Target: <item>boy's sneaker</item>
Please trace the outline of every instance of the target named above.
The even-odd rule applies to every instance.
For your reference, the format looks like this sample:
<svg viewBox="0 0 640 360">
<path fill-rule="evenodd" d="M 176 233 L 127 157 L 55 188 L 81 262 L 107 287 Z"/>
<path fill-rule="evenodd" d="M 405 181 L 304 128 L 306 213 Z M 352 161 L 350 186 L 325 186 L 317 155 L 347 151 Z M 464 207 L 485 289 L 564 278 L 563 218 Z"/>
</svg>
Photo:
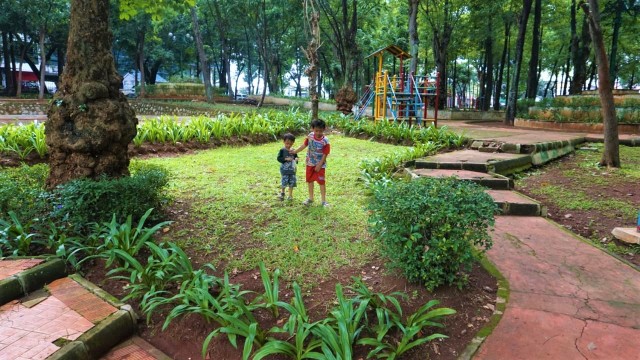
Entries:
<svg viewBox="0 0 640 360">
<path fill-rule="evenodd" d="M 331 205 L 329 203 L 325 201 L 326 202 L 322 202 L 322 206 L 324 207 L 328 207 Z"/>
<path fill-rule="evenodd" d="M 284 193 L 280 193 L 282 194 L 278 195 L 278 199 L 281 201 L 283 201 L 285 196 Z"/>
<path fill-rule="evenodd" d="M 313 200 L 311 199 L 306 199 L 302 204 L 306 206 L 308 206 L 312 204 L 313 202 Z"/>
<path fill-rule="evenodd" d="M 290 196 L 289 196 L 285 199 L 288 201 L 292 201 L 294 199 Z"/>
</svg>

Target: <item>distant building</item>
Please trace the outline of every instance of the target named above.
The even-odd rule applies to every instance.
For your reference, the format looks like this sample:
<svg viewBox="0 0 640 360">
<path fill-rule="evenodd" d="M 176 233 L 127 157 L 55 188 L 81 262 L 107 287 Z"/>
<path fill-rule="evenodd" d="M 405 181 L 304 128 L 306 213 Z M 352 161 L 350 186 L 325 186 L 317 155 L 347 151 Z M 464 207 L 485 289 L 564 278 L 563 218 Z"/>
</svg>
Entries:
<svg viewBox="0 0 640 360">
<path fill-rule="evenodd" d="M 123 76 L 122 92 L 126 95 L 131 95 L 135 94 L 136 76 L 138 84 L 141 79 L 139 72 L 130 71 Z M 159 75 L 156 75 L 156 83 L 164 83 L 168 82 L 166 79 Z"/>
</svg>

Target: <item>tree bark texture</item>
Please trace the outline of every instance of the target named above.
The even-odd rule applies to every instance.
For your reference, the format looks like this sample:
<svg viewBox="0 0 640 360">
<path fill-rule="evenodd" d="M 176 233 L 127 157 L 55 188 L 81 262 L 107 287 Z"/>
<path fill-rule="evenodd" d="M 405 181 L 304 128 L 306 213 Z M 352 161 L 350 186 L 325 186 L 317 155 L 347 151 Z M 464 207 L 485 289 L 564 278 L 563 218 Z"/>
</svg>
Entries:
<svg viewBox="0 0 640 360">
<path fill-rule="evenodd" d="M 200 30 L 196 8 L 192 6 L 191 10 L 191 14 L 193 25 L 194 36 L 196 43 L 198 55 L 202 70 L 204 87 L 205 87 L 205 94 L 208 102 L 213 102 L 213 91 L 210 78 L 210 70 L 209 68 Z"/>
<path fill-rule="evenodd" d="M 601 102 L 603 119 L 604 137 L 604 150 L 600 165 L 610 167 L 620 167 L 619 149 L 618 126 L 615 109 L 609 69 L 609 65 L 604 44 L 603 34 L 600 24 L 600 17 L 599 4 L 598 0 L 588 0 L 588 7 L 586 3 L 581 3 L 581 6 L 588 18 L 589 30 L 591 34 L 596 60 L 598 67 L 598 90 Z"/>
<path fill-rule="evenodd" d="M 539 75 L 538 68 L 541 39 L 540 29 L 541 23 L 541 14 L 542 0 L 535 0 L 534 18 L 532 38 L 531 54 L 528 71 L 526 94 L 527 99 L 535 99 L 538 91 Z"/>
<path fill-rule="evenodd" d="M 571 41 L 571 61 L 573 65 L 573 74 L 569 88 L 569 94 L 581 94 L 587 79 L 587 64 L 586 64 L 590 54 L 590 45 L 591 39 L 589 35 L 589 28 L 586 17 L 583 18 L 580 37 L 578 37 L 576 24 L 577 22 L 577 17 L 576 13 L 577 9 L 572 7 L 571 32 L 572 36 Z M 573 2 L 575 5 L 575 0 Z"/>
<path fill-rule="evenodd" d="M 510 40 L 510 34 L 511 22 L 505 22 L 504 42 L 503 47 L 497 79 L 495 85 L 495 91 L 494 102 L 493 107 L 496 111 L 500 109 L 500 99 L 502 91 L 503 76 L 505 64 L 507 60 L 508 47 Z"/>
<path fill-rule="evenodd" d="M 119 90 L 123 79 L 116 71 L 111 51 L 112 37 L 109 27 L 109 0 L 72 0 L 66 65 L 57 91 L 49 108 L 46 126 L 46 140 L 50 154 L 50 172 L 47 182 L 47 187 L 52 188 L 73 179 L 82 178 L 98 179 L 104 176 L 111 177 L 119 177 L 128 175 L 129 158 L 127 152 L 128 145 L 136 135 L 137 120 L 125 97 Z"/>
<path fill-rule="evenodd" d="M 515 117 L 516 111 L 518 88 L 524 45 L 528 20 L 532 4 L 532 0 L 523 0 L 523 7 L 519 21 L 519 26 L 518 35 L 516 43 L 516 49 L 514 69 L 514 73 L 511 86 L 508 97 L 506 116 L 504 123 L 507 125 L 513 125 Z"/>
</svg>

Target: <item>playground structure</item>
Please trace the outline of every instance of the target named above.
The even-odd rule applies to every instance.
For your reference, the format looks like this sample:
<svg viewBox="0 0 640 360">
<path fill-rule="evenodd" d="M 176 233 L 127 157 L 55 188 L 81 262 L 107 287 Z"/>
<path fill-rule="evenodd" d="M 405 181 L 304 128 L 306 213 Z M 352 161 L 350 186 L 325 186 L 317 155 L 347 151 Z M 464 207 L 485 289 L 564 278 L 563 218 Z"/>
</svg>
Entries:
<svg viewBox="0 0 640 360">
<path fill-rule="evenodd" d="M 438 75 L 435 80 L 430 80 L 428 76 L 418 76 L 404 71 L 404 59 L 410 59 L 411 55 L 394 45 L 390 45 L 371 54 L 367 58 L 375 57 L 378 61 L 376 74 L 372 84 L 368 86 L 356 105 L 355 120 L 361 119 L 370 105 L 373 105 L 372 114 L 374 121 L 387 119 L 399 122 L 406 122 L 410 125 L 422 126 L 424 122 L 430 122 L 437 127 L 438 101 Z M 388 70 L 383 69 L 384 52 L 388 52 L 400 60 L 399 67 L 399 74 L 390 74 Z M 433 106 L 430 112 L 429 106 Z"/>
</svg>

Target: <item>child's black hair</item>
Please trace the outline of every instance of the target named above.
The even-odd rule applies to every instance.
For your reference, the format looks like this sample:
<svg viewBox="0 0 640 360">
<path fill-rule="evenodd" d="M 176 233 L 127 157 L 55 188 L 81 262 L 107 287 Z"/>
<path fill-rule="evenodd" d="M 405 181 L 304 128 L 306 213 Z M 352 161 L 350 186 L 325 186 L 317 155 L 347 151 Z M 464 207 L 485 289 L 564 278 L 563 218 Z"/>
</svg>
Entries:
<svg viewBox="0 0 640 360">
<path fill-rule="evenodd" d="M 283 141 L 289 140 L 295 142 L 295 136 L 293 134 L 289 133 L 285 133 L 282 137 Z"/>
<path fill-rule="evenodd" d="M 320 119 L 318 119 L 311 122 L 311 127 L 312 129 L 315 128 L 325 129 L 326 128 L 326 124 L 324 120 Z"/>
</svg>

